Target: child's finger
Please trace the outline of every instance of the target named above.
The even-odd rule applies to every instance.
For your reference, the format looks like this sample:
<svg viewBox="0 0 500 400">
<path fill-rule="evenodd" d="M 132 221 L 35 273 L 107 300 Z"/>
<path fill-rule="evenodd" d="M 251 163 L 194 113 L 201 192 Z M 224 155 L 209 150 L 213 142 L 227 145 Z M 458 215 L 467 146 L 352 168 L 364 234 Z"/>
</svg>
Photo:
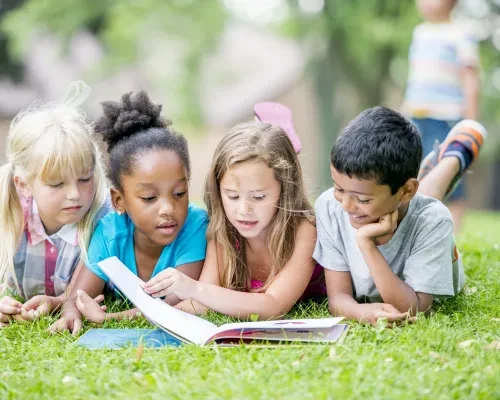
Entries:
<svg viewBox="0 0 500 400">
<path fill-rule="evenodd" d="M 83 303 L 81 304 L 85 304 L 89 302 L 93 302 L 95 300 L 89 296 L 86 292 L 82 290 L 78 290 L 77 293 L 77 301 L 78 299 Z"/>
<path fill-rule="evenodd" d="M 46 329 L 52 334 L 55 334 L 59 332 L 64 331 L 67 329 L 68 329 L 67 326 L 66 318 L 65 317 L 61 317 L 60 319 L 48 327 L 50 328 Z"/>
<path fill-rule="evenodd" d="M 161 282 L 171 276 L 169 275 L 171 274 L 167 274 L 167 271 L 163 271 L 157 275 L 149 280 L 150 281 L 145 282 L 142 286 L 144 289 L 149 288 Z"/>
<path fill-rule="evenodd" d="M 402 320 L 408 318 L 409 316 L 408 312 L 402 313 L 401 313 L 380 312 L 376 314 L 376 318 L 386 318 L 388 322 L 394 322 Z"/>
<path fill-rule="evenodd" d="M 33 321 L 37 316 L 34 310 L 27 310 L 23 309 L 21 313 L 22 318 L 29 321 Z"/>
<path fill-rule="evenodd" d="M 35 309 L 42 303 L 42 298 L 43 300 L 44 296 L 34 296 L 34 297 L 27 301 L 22 307 L 23 311 L 27 311 Z"/>
<path fill-rule="evenodd" d="M 83 325 L 82 321 L 79 319 L 74 319 L 72 325 L 71 332 L 74 337 L 81 329 L 82 329 Z"/>
<path fill-rule="evenodd" d="M 12 303 L 0 303 L 0 313 L 5 314 L 13 315 L 21 313 L 21 310 L 22 304 L 18 302 L 15 302 L 19 304 L 20 305 L 15 305 Z"/>
<path fill-rule="evenodd" d="M 168 288 L 161 290 L 157 292 L 151 294 L 152 297 L 157 298 L 163 297 L 168 295 L 170 292 L 169 288 Z"/>
<path fill-rule="evenodd" d="M 22 317 L 21 314 L 16 314 L 12 316 L 12 320 L 13 319 L 18 322 L 23 323 L 28 321 Z"/>
<path fill-rule="evenodd" d="M 9 314 L 5 314 L 0 312 L 0 323 L 9 323 L 11 319 L 11 315 Z"/>
<path fill-rule="evenodd" d="M 76 302 L 75 304 L 79 312 L 83 314 L 85 310 L 85 306 L 83 302 L 80 297 L 77 297 Z"/>
<path fill-rule="evenodd" d="M 104 301 L 105 298 L 103 294 L 101 294 L 94 298 L 94 302 L 95 301 L 98 303 L 102 303 L 100 302 Z"/>
<path fill-rule="evenodd" d="M 107 311 L 107 307 L 108 306 L 104 305 L 102 306 L 101 307 L 102 312 L 103 311 Z"/>
<path fill-rule="evenodd" d="M 152 295 L 156 295 L 159 291 L 164 290 L 171 286 L 173 282 L 172 277 L 171 275 L 165 275 L 165 277 L 160 281 L 151 286 L 146 286 L 145 289 L 146 292 Z"/>
<path fill-rule="evenodd" d="M 5 296 L 0 299 L 0 305 L 4 304 L 16 307 L 22 307 L 23 304 L 20 302 L 9 296 Z"/>
</svg>

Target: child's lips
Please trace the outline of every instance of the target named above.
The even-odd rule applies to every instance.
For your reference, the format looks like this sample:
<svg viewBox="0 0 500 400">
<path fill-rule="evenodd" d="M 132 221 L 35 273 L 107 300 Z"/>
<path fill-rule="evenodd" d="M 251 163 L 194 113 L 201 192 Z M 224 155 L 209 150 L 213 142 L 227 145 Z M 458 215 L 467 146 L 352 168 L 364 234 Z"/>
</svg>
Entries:
<svg viewBox="0 0 500 400">
<path fill-rule="evenodd" d="M 67 207 L 62 210 L 69 211 L 77 211 L 81 209 L 83 207 L 81 206 L 70 206 L 72 207 Z"/>
<path fill-rule="evenodd" d="M 258 221 L 252 221 L 238 220 L 237 222 L 242 229 L 247 230 L 251 229 L 257 225 Z"/>
<path fill-rule="evenodd" d="M 167 221 L 169 222 L 164 222 L 157 226 L 157 229 L 163 233 L 164 234 L 169 235 L 175 232 L 175 231 L 177 227 L 177 223 L 174 221 Z"/>
</svg>

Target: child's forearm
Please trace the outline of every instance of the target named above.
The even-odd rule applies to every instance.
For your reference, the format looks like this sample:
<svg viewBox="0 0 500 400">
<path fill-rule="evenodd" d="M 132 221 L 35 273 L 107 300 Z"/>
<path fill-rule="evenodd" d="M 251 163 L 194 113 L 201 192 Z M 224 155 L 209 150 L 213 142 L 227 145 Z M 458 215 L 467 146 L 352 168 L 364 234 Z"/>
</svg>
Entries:
<svg viewBox="0 0 500 400">
<path fill-rule="evenodd" d="M 339 293 L 329 298 L 329 309 L 330 313 L 334 316 L 342 316 L 348 319 L 351 319 L 359 321 L 362 315 L 361 306 L 351 295 L 343 293 Z"/>
<path fill-rule="evenodd" d="M 479 116 L 479 79 L 477 71 L 477 68 L 469 67 L 465 69 L 463 76 L 464 103 L 464 117 L 468 119 L 472 119 L 476 120 Z"/>
<path fill-rule="evenodd" d="M 205 306 L 197 301 L 196 301 L 192 299 L 187 299 L 180 302 L 176 305 L 174 307 L 182 311 L 193 314 L 198 315 L 203 315 L 207 313 L 208 309 L 209 308 Z"/>
<path fill-rule="evenodd" d="M 142 315 L 139 309 L 138 308 L 134 308 L 129 310 L 113 313 L 106 313 L 105 320 L 122 320 L 124 319 L 133 320 L 141 316 Z"/>
<path fill-rule="evenodd" d="M 394 273 L 385 259 L 382 255 L 374 242 L 369 240 L 357 244 L 358 245 L 368 266 L 375 284 L 384 302 L 392 305 L 402 312 L 409 311 L 412 316 L 416 314 L 419 309 L 419 299 L 417 293 Z"/>
<path fill-rule="evenodd" d="M 282 310 L 279 304 L 272 295 L 264 293 L 253 293 L 241 292 L 206 283 L 198 282 L 197 289 L 193 294 L 192 299 L 202 304 L 206 307 L 217 312 L 236 318 L 247 319 L 254 315 L 258 315 L 260 320 L 266 320 L 274 318 L 278 318 L 285 314 L 288 310 Z"/>
</svg>

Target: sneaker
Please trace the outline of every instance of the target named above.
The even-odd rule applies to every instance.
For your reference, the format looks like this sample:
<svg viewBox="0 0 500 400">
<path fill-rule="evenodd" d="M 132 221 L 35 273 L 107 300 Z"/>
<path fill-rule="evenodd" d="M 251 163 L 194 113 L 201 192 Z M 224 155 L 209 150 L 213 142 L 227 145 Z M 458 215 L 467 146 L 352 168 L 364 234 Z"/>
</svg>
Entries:
<svg viewBox="0 0 500 400">
<path fill-rule="evenodd" d="M 451 129 L 445 140 L 441 144 L 436 140 L 433 150 L 422 161 L 418 176 L 418 180 L 422 180 L 444 157 L 451 156 L 455 156 L 459 158 L 461 167 L 460 170 L 450 184 L 446 192 L 445 196 L 449 196 L 455 189 L 464 173 L 468 170 L 471 164 L 478 158 L 481 146 L 483 145 L 484 141 L 487 136 L 487 132 L 483 125 L 476 121 L 472 120 L 462 120 Z M 457 142 L 470 152 L 470 157 L 465 157 L 458 151 L 450 151 L 450 145 Z M 467 163 L 465 159 L 471 160 Z"/>
<path fill-rule="evenodd" d="M 293 124 L 292 113 L 289 108 L 279 103 L 273 102 L 264 102 L 254 105 L 254 115 L 262 122 L 278 126 L 283 129 L 288 136 L 297 154 L 301 152 L 301 143 L 295 131 Z"/>
</svg>

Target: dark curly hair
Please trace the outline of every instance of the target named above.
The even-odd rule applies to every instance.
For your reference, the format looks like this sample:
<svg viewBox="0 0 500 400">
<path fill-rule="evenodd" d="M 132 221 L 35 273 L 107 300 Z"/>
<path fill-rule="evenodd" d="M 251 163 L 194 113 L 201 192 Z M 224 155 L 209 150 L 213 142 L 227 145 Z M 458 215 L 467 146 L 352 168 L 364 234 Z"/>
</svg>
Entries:
<svg viewBox="0 0 500 400">
<path fill-rule="evenodd" d="M 130 175 L 137 157 L 149 151 L 168 150 L 175 152 L 181 159 L 190 177 L 190 162 L 187 142 L 184 136 L 171 129 L 172 121 L 163 119 L 160 115 L 162 106 L 153 104 L 144 90 L 134 93 L 123 94 L 121 102 L 107 101 L 102 103 L 103 114 L 96 123 L 95 130 L 102 135 L 104 141 L 107 145 L 109 156 L 109 163 L 108 176 L 112 184 L 118 189 L 123 190 L 120 177 L 124 175 Z"/>
</svg>

